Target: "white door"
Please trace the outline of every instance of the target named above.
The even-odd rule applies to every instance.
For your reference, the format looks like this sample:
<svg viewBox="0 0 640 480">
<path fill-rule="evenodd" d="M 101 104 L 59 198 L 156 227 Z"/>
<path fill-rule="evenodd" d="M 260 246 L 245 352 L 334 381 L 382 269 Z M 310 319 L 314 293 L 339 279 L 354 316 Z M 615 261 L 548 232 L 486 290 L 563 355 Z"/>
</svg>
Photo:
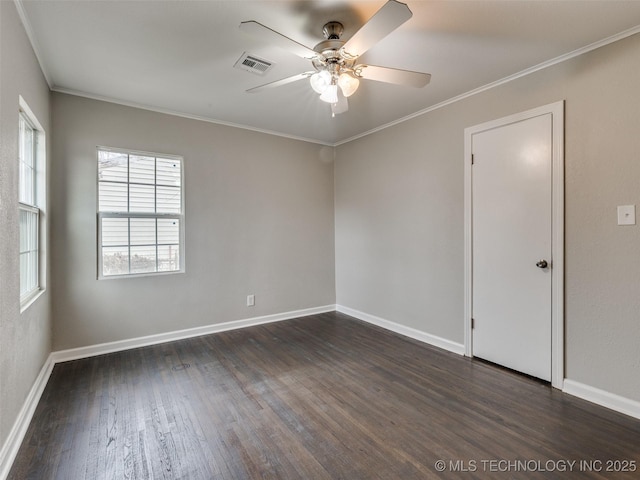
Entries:
<svg viewBox="0 0 640 480">
<path fill-rule="evenodd" d="M 473 319 L 472 342 L 473 355 L 524 373 L 549 381 L 551 377 L 552 343 L 552 257 L 552 114 L 548 113 L 475 133 L 470 137 L 473 159 L 472 174 L 472 315 Z"/>
</svg>

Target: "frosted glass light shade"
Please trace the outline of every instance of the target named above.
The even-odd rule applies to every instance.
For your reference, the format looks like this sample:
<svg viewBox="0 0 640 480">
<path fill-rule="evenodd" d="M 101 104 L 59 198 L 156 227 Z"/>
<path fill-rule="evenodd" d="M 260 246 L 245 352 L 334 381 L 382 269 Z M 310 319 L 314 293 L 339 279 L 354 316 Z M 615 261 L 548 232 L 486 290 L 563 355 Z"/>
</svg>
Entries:
<svg viewBox="0 0 640 480">
<path fill-rule="evenodd" d="M 332 103 L 331 106 L 332 116 L 342 113 L 346 112 L 348 109 L 348 100 L 343 94 L 342 90 L 338 88 L 337 94 L 338 99 L 336 103 Z"/>
<path fill-rule="evenodd" d="M 322 71 L 313 74 L 310 78 L 310 83 L 312 88 L 315 92 L 319 94 L 323 94 L 331 82 L 331 74 L 327 71 Z"/>
<path fill-rule="evenodd" d="M 324 91 L 320 97 L 320 101 L 321 100 L 328 103 L 333 104 L 338 102 L 338 85 L 332 84 L 327 86 L 326 90 Z"/>
<path fill-rule="evenodd" d="M 349 97 L 358 89 L 359 85 L 359 79 L 347 73 L 342 73 L 339 77 L 338 81 L 338 85 L 339 85 L 345 97 Z"/>
</svg>

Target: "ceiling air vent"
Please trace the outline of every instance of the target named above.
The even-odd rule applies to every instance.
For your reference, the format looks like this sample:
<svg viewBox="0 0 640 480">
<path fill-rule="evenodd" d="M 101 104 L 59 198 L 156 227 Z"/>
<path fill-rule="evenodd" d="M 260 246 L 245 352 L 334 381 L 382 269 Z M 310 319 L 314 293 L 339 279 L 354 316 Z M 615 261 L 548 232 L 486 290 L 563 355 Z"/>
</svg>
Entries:
<svg viewBox="0 0 640 480">
<path fill-rule="evenodd" d="M 274 63 L 257 57 L 255 55 L 249 54 L 245 52 L 238 60 L 233 67 L 235 68 L 247 71 L 259 75 L 263 75 L 273 67 Z"/>
</svg>

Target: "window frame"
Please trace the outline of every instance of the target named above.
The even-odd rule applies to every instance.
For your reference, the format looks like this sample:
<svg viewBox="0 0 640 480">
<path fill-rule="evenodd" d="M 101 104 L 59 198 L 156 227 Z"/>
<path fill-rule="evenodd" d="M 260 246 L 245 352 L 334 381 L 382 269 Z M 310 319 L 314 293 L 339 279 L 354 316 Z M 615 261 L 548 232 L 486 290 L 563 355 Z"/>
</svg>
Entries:
<svg viewBox="0 0 640 480">
<path fill-rule="evenodd" d="M 18 227 L 20 238 L 18 250 L 19 266 L 23 255 L 22 247 L 23 243 L 23 232 L 20 222 L 21 212 L 35 216 L 35 229 L 31 234 L 29 243 L 35 244 L 35 248 L 28 250 L 36 256 L 31 270 L 27 273 L 35 278 L 35 283 L 28 291 L 22 292 L 23 271 L 21 265 L 19 269 L 19 297 L 21 314 L 46 290 L 46 218 L 45 213 L 47 192 L 46 179 L 46 132 L 22 96 L 19 96 L 18 121 Z M 32 137 L 30 157 L 31 165 L 24 161 L 22 121 L 31 131 Z M 31 203 L 23 200 L 23 163 L 31 172 L 30 185 Z"/>
<path fill-rule="evenodd" d="M 184 157 L 176 155 L 101 146 L 96 146 L 96 200 L 97 222 L 97 280 L 108 280 L 177 274 L 185 272 L 185 201 L 184 170 Z M 100 152 L 109 152 L 127 155 L 127 162 L 129 166 L 130 156 L 154 157 L 154 159 L 166 159 L 180 162 L 180 213 L 100 211 Z M 102 220 L 106 218 L 136 219 L 177 219 L 179 223 L 178 245 L 179 249 L 179 265 L 177 270 L 131 273 L 104 275 L 102 235 Z M 136 182 L 130 182 L 127 174 L 127 182 L 115 182 L 109 181 L 109 183 L 120 183 L 128 185 L 136 185 Z M 130 226 L 129 228 L 128 249 L 132 248 Z M 155 247 L 161 246 L 158 242 L 158 234 L 156 226 L 156 238 Z M 127 188 L 127 205 L 130 201 L 130 192 Z M 129 255 L 129 270 L 131 270 L 131 255 Z M 156 254 L 156 269 L 158 259 Z M 154 186 L 159 186 L 154 181 Z"/>
</svg>

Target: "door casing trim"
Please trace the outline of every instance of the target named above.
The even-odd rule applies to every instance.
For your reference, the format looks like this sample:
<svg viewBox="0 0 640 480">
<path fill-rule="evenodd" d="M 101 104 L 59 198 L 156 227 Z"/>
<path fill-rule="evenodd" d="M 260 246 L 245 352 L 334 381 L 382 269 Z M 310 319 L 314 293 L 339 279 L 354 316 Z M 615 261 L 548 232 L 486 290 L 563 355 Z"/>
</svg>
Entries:
<svg viewBox="0 0 640 480">
<path fill-rule="evenodd" d="M 464 336 L 465 356 L 473 357 L 472 338 L 472 302 L 473 298 L 472 265 L 473 258 L 472 231 L 472 136 L 481 132 L 547 114 L 552 114 L 552 265 L 551 274 L 552 278 L 551 307 L 552 335 L 551 356 L 551 385 L 562 390 L 565 376 L 564 359 L 564 100 L 553 103 L 466 128 L 464 132 Z"/>
</svg>

